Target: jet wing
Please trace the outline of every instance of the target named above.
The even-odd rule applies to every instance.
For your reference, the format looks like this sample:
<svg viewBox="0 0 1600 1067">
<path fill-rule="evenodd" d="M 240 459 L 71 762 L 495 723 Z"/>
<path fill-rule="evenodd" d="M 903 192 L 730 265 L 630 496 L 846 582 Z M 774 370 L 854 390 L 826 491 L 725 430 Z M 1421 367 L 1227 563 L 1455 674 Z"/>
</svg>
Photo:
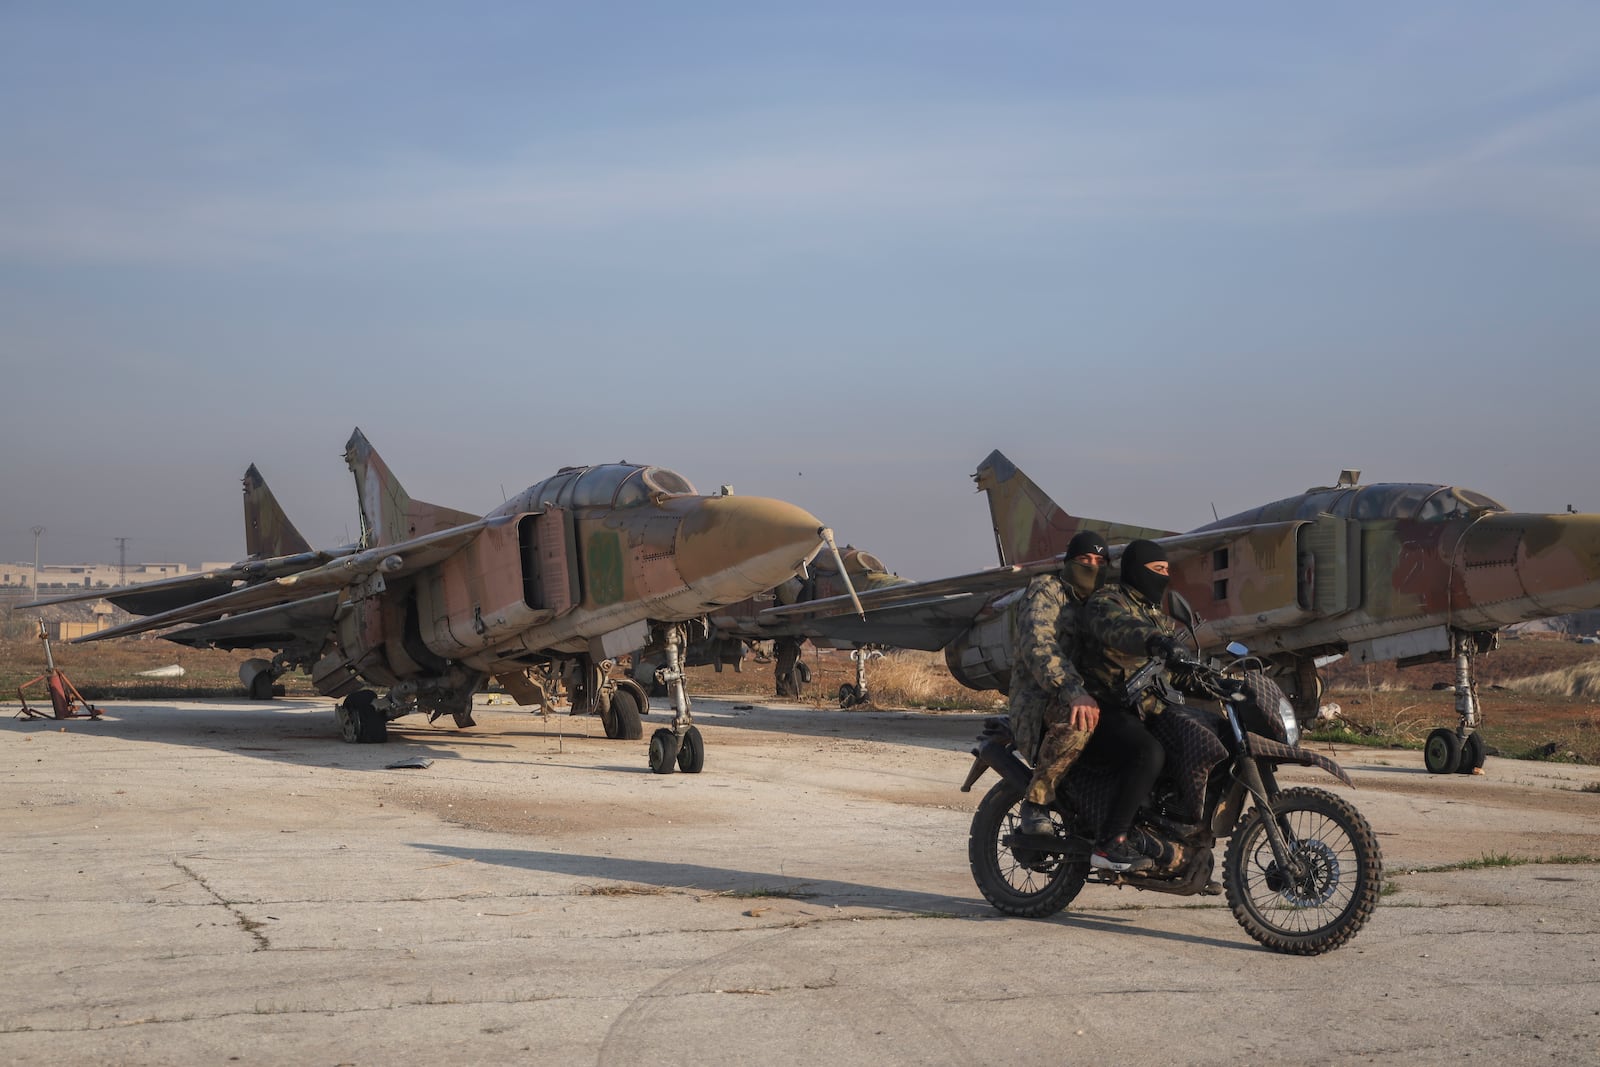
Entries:
<svg viewBox="0 0 1600 1067">
<path fill-rule="evenodd" d="M 338 592 L 330 592 L 301 601 L 260 609 L 173 631 L 163 635 L 164 640 L 196 648 L 249 649 L 267 649 L 282 650 L 299 645 L 320 644 L 332 626 L 338 605 Z"/>
<path fill-rule="evenodd" d="M 1052 559 L 1033 563 L 996 568 L 947 578 L 902 584 L 862 593 L 859 598 L 866 617 L 856 615 L 851 599 L 846 595 L 768 609 L 758 615 L 753 623 L 765 636 L 820 636 L 860 644 L 880 644 L 933 651 L 941 649 L 964 630 L 989 601 L 991 595 L 1021 587 L 1036 575 L 1059 569 L 1060 560 Z"/>
<path fill-rule="evenodd" d="M 313 568 L 237 589 L 213 598 L 163 612 L 75 639 L 72 643 L 84 643 L 188 623 L 206 622 L 278 605 L 304 601 L 374 577 L 397 578 L 437 563 L 467 545 L 485 530 L 519 520 L 522 515 L 498 515 L 395 544 L 359 551 Z"/>
<path fill-rule="evenodd" d="M 88 590 L 18 606 L 26 610 L 54 605 L 104 599 L 132 614 L 146 616 L 163 613 L 216 598 L 230 591 L 240 582 L 253 583 L 310 569 L 354 552 L 353 546 L 331 551 L 314 551 L 260 560 L 247 560 L 222 568 L 111 589 Z"/>
</svg>

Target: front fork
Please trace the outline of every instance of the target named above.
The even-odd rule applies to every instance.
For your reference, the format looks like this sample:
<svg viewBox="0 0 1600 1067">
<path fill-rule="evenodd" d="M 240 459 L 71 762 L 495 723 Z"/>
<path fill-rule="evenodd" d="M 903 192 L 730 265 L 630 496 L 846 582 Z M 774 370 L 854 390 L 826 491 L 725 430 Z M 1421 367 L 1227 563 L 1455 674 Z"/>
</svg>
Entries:
<svg viewBox="0 0 1600 1067">
<path fill-rule="evenodd" d="M 1277 866 L 1293 880 L 1298 881 L 1302 875 L 1298 860 L 1290 847 L 1294 835 L 1286 820 L 1274 811 L 1271 800 L 1279 791 L 1272 768 L 1260 764 L 1246 753 L 1236 757 L 1236 777 L 1252 796 L 1256 806 L 1263 814 L 1263 823 Z"/>
</svg>

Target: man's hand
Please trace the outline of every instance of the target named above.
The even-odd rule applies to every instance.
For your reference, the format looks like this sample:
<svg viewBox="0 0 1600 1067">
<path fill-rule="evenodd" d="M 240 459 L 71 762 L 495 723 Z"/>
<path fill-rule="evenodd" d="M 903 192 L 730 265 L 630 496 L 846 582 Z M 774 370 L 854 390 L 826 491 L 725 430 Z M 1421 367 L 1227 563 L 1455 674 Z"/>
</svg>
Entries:
<svg viewBox="0 0 1600 1067">
<path fill-rule="evenodd" d="M 1071 710 L 1069 723 L 1073 729 L 1085 731 L 1092 731 L 1098 723 L 1100 712 L 1097 702 L 1091 697 L 1084 695 L 1073 700 L 1070 706 Z"/>
<path fill-rule="evenodd" d="M 1157 633 L 1146 640 L 1146 650 L 1149 655 L 1160 659 L 1170 668 L 1175 668 L 1183 663 L 1187 657 L 1183 647 L 1173 636 Z"/>
</svg>

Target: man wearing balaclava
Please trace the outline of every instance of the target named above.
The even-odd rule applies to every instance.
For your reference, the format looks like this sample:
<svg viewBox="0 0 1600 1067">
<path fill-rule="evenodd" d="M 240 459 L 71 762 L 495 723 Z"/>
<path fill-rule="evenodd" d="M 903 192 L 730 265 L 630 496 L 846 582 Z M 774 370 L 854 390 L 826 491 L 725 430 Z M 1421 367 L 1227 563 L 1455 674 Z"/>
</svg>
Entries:
<svg viewBox="0 0 1600 1067">
<path fill-rule="evenodd" d="M 1019 812 L 1023 833 L 1054 834 L 1050 811 L 1056 784 L 1081 755 L 1100 716 L 1099 705 L 1086 691 L 1073 661 L 1081 606 L 1100 584 L 1108 552 L 1103 537 L 1093 532 L 1081 531 L 1071 539 L 1060 572 L 1036 576 L 1027 586 L 1011 619 L 1013 662 L 1009 693 L 1009 713 L 1017 750 L 1034 763 L 1034 775 Z"/>
<path fill-rule="evenodd" d="M 1117 767 L 1121 783 L 1090 861 L 1097 868 L 1119 871 L 1148 870 L 1154 862 L 1126 840 L 1135 815 L 1160 773 L 1165 759 L 1161 743 L 1143 726 L 1142 715 L 1159 713 L 1162 706 L 1153 694 L 1147 699 L 1148 707 L 1127 707 L 1121 700 L 1126 679 L 1152 656 L 1173 662 L 1181 655 L 1176 623 L 1162 608 L 1168 581 L 1168 562 L 1163 548 L 1153 541 L 1135 540 L 1126 546 L 1121 557 L 1119 581 L 1096 592 L 1085 604 L 1079 634 L 1079 665 L 1086 689 L 1102 707 L 1101 719 L 1084 752 L 1084 760 Z"/>
</svg>

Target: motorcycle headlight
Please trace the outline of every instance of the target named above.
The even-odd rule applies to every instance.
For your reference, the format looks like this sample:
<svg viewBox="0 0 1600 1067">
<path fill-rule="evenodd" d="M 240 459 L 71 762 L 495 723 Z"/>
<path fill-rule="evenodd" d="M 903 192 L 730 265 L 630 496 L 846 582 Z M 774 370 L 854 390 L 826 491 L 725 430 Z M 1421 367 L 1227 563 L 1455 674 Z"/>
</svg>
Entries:
<svg viewBox="0 0 1600 1067">
<path fill-rule="evenodd" d="M 1288 744 L 1298 746 L 1300 738 L 1300 730 L 1293 706 L 1287 698 L 1280 697 L 1277 707 L 1277 713 L 1283 724 Z"/>
</svg>

